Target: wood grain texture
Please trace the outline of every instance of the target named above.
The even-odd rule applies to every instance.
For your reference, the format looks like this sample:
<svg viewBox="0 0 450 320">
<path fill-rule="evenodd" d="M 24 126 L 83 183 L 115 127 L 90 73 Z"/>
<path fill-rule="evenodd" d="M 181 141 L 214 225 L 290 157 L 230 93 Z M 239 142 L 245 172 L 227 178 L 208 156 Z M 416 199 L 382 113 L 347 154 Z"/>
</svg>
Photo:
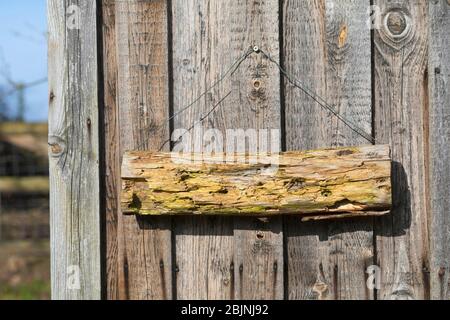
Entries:
<svg viewBox="0 0 450 320">
<path fill-rule="evenodd" d="M 115 18 L 115 0 L 102 0 L 101 14 L 102 20 L 102 24 L 103 56 L 102 83 L 103 95 L 103 114 L 102 118 L 103 122 L 104 168 L 103 182 L 104 198 L 103 227 L 106 244 L 103 252 L 105 264 L 105 279 L 104 277 L 105 298 L 109 300 L 115 300 L 120 298 L 119 288 L 125 285 L 119 283 L 118 240 L 120 236 L 118 233 L 119 205 L 118 190 L 120 187 L 119 181 L 120 167 L 120 154 L 119 113 L 117 101 L 117 44 Z"/>
<path fill-rule="evenodd" d="M 262 224 L 252 219 L 237 219 L 197 217 L 176 219 L 176 227 L 177 293 L 177 299 L 244 299 L 283 298 L 283 264 L 281 219 L 276 218 Z M 174 109 L 175 114 L 195 99 L 250 47 L 256 44 L 277 59 L 279 53 L 278 0 L 256 1 L 214 1 L 198 0 L 190 1 L 172 0 L 173 25 Z M 232 76 L 209 93 L 185 113 L 174 119 L 174 129 L 188 129 L 224 97 L 230 94 L 200 126 L 205 129 L 216 128 L 225 135 L 226 129 L 280 129 L 280 105 L 279 74 L 275 67 L 260 55 L 252 55 Z M 195 138 L 197 146 L 201 140 Z"/>
<path fill-rule="evenodd" d="M 169 125 L 167 120 L 169 116 L 168 37 L 167 2 L 163 0 L 149 1 L 129 0 L 131 1 L 116 1 L 115 8 L 118 74 L 118 117 L 120 137 L 120 156 L 126 151 L 139 149 L 158 150 L 163 141 L 169 138 Z M 172 292 L 171 220 L 165 217 L 140 218 L 132 217 L 125 217 L 120 214 L 118 223 L 119 285 L 119 298 L 124 299 L 172 299 Z"/>
<path fill-rule="evenodd" d="M 450 273 L 450 158 L 450 153 L 450 63 L 449 55 L 450 51 L 450 2 L 445 0 L 430 2 L 429 8 L 430 38 L 429 81 L 430 105 L 429 109 L 430 113 L 430 145 L 429 149 L 430 161 L 430 208 L 432 213 L 430 234 L 431 238 L 430 286 L 432 299 L 450 299 L 450 289 L 449 285 Z"/>
<path fill-rule="evenodd" d="M 355 122 L 370 135 L 372 119 L 371 104 L 371 72 L 370 31 L 366 25 L 369 1 L 301 1 L 283 0 L 283 55 L 285 68 L 304 84 L 326 100 L 341 114 Z M 373 291 L 366 288 L 366 268 L 373 263 L 373 229 L 372 220 L 330 223 L 319 222 L 300 224 L 297 218 L 285 218 L 287 270 L 287 294 L 290 299 L 373 299 Z M 367 142 L 330 114 L 302 92 L 285 83 L 286 144 L 287 150 L 301 150 L 332 146 L 357 145 Z"/>
<path fill-rule="evenodd" d="M 429 123 L 428 116 L 428 86 L 427 81 L 428 37 L 428 1 L 396 1 L 378 0 L 374 3 L 380 7 L 382 16 L 382 27 L 375 31 L 375 49 L 374 56 L 375 70 L 374 105 L 376 138 L 379 143 L 390 143 L 392 148 L 393 170 L 393 207 L 391 215 L 382 218 L 376 228 L 377 242 L 377 262 L 381 269 L 381 287 L 378 291 L 379 299 L 425 299 L 429 297 L 429 235 L 428 231 L 429 221 L 427 206 L 427 155 L 429 151 L 428 140 Z"/>
<path fill-rule="evenodd" d="M 449 173 L 449 59 L 449 1 L 373 0 L 381 8 L 382 28 L 374 32 L 373 71 L 374 113 L 370 109 L 371 95 L 370 31 L 366 26 L 369 1 L 344 0 L 280 1 L 271 0 L 259 1 L 180 0 L 72 1 L 48 0 L 49 34 L 49 120 L 52 256 L 52 296 L 56 299 L 100 299 L 101 293 L 100 216 L 104 216 L 106 223 L 106 297 L 110 299 L 269 299 L 372 299 L 376 294 L 366 286 L 366 267 L 375 263 L 381 266 L 382 288 L 376 292 L 380 299 L 449 299 Z M 204 217 L 184 218 L 173 224 L 170 219 L 155 217 L 123 217 L 119 209 L 120 169 L 121 154 L 129 150 L 157 150 L 169 137 L 170 86 L 173 85 L 174 113 L 191 102 L 251 45 L 257 45 L 278 59 L 278 54 L 287 70 L 369 133 L 373 128 L 378 143 L 390 143 L 393 151 L 393 213 L 377 221 L 374 241 L 372 220 L 300 223 L 299 218 L 271 219 Z M 283 120 L 287 137 L 282 137 L 288 150 L 363 144 L 364 140 L 284 80 L 280 87 L 279 71 L 260 55 L 254 53 L 232 77 L 215 88 L 184 114 L 174 119 L 174 128 L 189 128 L 225 96 L 225 100 L 201 124 L 204 129 L 215 128 L 223 132 L 232 128 L 279 129 Z M 97 11 L 102 9 L 103 65 L 97 67 L 98 34 Z M 81 12 L 79 28 L 73 28 L 73 12 L 69 5 L 77 5 Z M 105 107 L 99 118 L 97 92 L 102 93 Z M 104 134 L 105 155 L 102 160 L 98 133 Z M 102 67 L 104 84 L 97 81 L 97 70 Z M 170 63 L 174 66 L 173 79 L 169 71 Z M 101 201 L 103 187 L 107 197 Z M 169 60 L 173 46 L 173 62 Z"/>
<path fill-rule="evenodd" d="M 388 145 L 346 148 L 284 153 L 278 156 L 270 174 L 264 173 L 264 169 L 269 163 L 269 159 L 257 155 L 244 157 L 237 163 L 233 156 L 230 160 L 226 155 L 203 156 L 202 161 L 192 161 L 199 155 L 173 153 L 129 152 L 124 155 L 122 165 L 122 183 L 121 206 L 123 213 L 142 215 L 200 215 L 253 216 L 265 217 L 285 214 L 323 217 L 344 214 L 364 215 L 373 212 L 379 215 L 389 211 L 391 202 L 391 164 Z"/>
<path fill-rule="evenodd" d="M 49 50 L 49 121 L 50 191 L 51 257 L 52 299 L 101 299 L 100 225 L 99 154 L 97 76 L 97 42 L 96 5 L 95 1 L 72 1 L 48 0 Z"/>
</svg>

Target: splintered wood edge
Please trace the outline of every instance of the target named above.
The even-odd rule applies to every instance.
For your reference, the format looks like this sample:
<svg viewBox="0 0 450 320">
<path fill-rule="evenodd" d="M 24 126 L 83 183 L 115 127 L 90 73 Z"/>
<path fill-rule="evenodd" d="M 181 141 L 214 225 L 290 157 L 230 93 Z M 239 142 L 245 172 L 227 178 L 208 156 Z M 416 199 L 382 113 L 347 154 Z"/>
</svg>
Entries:
<svg viewBox="0 0 450 320">
<path fill-rule="evenodd" d="M 301 216 L 300 218 L 302 222 L 318 221 L 329 220 L 348 219 L 353 218 L 374 217 L 378 217 L 386 215 L 390 213 L 390 209 L 386 211 L 377 211 L 359 212 L 335 214 L 325 215 L 321 215 Z"/>
</svg>

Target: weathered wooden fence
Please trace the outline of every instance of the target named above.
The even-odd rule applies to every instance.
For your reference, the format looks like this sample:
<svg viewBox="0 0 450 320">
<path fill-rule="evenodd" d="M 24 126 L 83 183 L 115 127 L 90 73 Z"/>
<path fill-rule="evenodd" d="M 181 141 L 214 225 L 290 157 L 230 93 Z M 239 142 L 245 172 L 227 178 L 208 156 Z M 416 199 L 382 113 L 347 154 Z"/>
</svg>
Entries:
<svg viewBox="0 0 450 320">
<path fill-rule="evenodd" d="M 52 286 L 54 298 L 97 299 L 449 299 L 450 251 L 450 2 L 446 0 L 420 1 L 392 0 L 231 0 L 48 0 L 49 15 L 50 109 L 49 138 L 51 161 Z M 209 217 L 144 217 L 123 216 L 119 210 L 121 156 L 129 149 L 157 149 L 177 128 L 189 128 L 225 95 L 230 94 L 203 124 L 206 128 L 281 129 L 281 146 L 288 151 L 331 146 L 358 145 L 368 143 L 281 76 L 277 67 L 262 55 L 252 54 L 231 77 L 213 89 L 187 112 L 177 114 L 210 85 L 249 47 L 255 44 L 268 53 L 289 72 L 374 136 L 377 142 L 391 144 L 393 161 L 393 210 L 387 217 L 345 221 L 303 223 L 296 217 L 277 217 L 268 219 Z M 380 283 L 377 289 L 366 284 L 372 282 L 372 272 Z"/>
</svg>

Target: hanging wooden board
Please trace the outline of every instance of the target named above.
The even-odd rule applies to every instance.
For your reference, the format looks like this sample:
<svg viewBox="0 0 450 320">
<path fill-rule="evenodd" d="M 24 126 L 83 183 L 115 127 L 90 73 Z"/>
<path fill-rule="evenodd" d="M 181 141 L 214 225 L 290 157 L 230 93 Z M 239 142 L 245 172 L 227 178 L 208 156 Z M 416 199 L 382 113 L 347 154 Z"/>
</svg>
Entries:
<svg viewBox="0 0 450 320">
<path fill-rule="evenodd" d="M 124 154 L 122 168 L 122 195 L 121 202 L 122 210 L 125 214 L 148 215 L 228 215 L 247 216 L 299 215 L 304 220 L 316 220 L 358 216 L 374 216 L 387 214 L 391 207 L 391 163 L 389 145 L 370 146 L 283 153 L 278 155 L 261 157 L 218 154 L 206 157 L 198 154 L 161 153 L 141 151 L 132 151 Z"/>
</svg>

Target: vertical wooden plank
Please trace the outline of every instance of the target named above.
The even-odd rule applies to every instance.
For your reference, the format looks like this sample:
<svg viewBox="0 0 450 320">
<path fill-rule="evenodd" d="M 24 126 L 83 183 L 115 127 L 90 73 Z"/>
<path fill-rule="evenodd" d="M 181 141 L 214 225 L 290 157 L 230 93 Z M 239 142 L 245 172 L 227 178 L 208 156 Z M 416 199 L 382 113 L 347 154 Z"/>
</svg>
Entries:
<svg viewBox="0 0 450 320">
<path fill-rule="evenodd" d="M 97 42 L 96 1 L 72 1 L 48 0 L 49 52 L 49 88 L 50 92 L 49 103 L 50 185 L 51 257 L 52 299 L 101 299 L 100 248 L 100 213 L 98 120 L 97 73 Z"/>
<path fill-rule="evenodd" d="M 428 1 L 378 0 L 374 3 L 380 7 L 382 21 L 381 28 L 375 32 L 375 104 L 374 108 L 376 140 L 380 143 L 390 143 L 392 148 L 393 170 L 393 209 L 390 215 L 382 218 L 376 228 L 377 242 L 377 257 L 381 272 L 381 288 L 378 292 L 380 299 L 426 299 L 429 295 L 429 243 L 427 205 L 427 178 L 428 130 L 428 84 L 427 76 L 428 38 Z"/>
<path fill-rule="evenodd" d="M 242 299 L 283 298 L 283 264 L 281 219 L 276 218 L 264 223 L 249 219 L 235 219 L 216 217 L 176 218 L 176 225 L 177 299 Z M 250 47 L 256 45 L 277 58 L 279 53 L 278 0 L 258 1 L 172 0 L 173 20 L 174 110 L 175 114 L 198 97 L 204 91 L 239 57 Z M 188 129 L 222 99 L 226 97 L 202 125 L 205 130 L 212 128 L 218 129 L 225 137 L 227 129 L 280 129 L 280 99 L 278 70 L 261 55 L 254 54 L 242 64 L 239 70 L 209 93 L 191 108 L 174 119 L 174 129 Z"/>
<path fill-rule="evenodd" d="M 116 1 L 116 27 L 118 66 L 118 97 L 120 141 L 120 158 L 124 151 L 141 149 L 150 150 L 158 150 L 161 144 L 169 138 L 169 123 L 168 37 L 167 1 L 163 0 L 147 1 L 132 0 L 128 1 Z M 172 299 L 171 224 L 170 218 L 165 217 L 139 218 L 119 215 L 119 241 L 118 245 L 119 255 L 119 296 L 123 299 Z"/>
<path fill-rule="evenodd" d="M 431 262 L 430 267 L 431 299 L 450 299 L 449 281 L 450 277 L 450 174 L 449 148 L 450 142 L 450 60 L 448 56 L 450 49 L 450 0 L 430 1 L 430 56 L 429 63 L 430 121 L 430 182 L 430 201 L 432 216 L 430 233 L 431 237 Z"/>
<path fill-rule="evenodd" d="M 234 225 L 235 229 L 234 233 L 235 237 L 235 272 L 236 284 L 235 297 L 238 299 L 251 300 L 279 300 L 284 299 L 284 279 L 283 240 L 282 219 L 278 217 L 270 220 L 264 220 L 237 218 Z"/>
<path fill-rule="evenodd" d="M 371 2 L 350 0 L 342 1 L 303 1 L 283 0 L 283 7 L 283 56 L 286 70 L 328 102 L 342 115 L 356 123 L 370 135 L 372 119 L 371 104 L 371 44 L 370 30 L 366 24 L 368 19 L 367 11 Z M 366 268 L 373 263 L 373 223 L 371 219 L 352 221 L 303 223 L 292 217 L 285 217 L 285 225 L 287 268 L 287 294 L 289 299 L 373 299 L 373 291 L 366 288 Z M 354 132 L 308 97 L 285 81 L 286 144 L 287 150 L 312 149 L 320 147 L 368 144 L 369 142 Z"/>
<path fill-rule="evenodd" d="M 118 195 L 118 191 L 120 187 L 120 147 L 118 121 L 117 94 L 117 49 L 115 26 L 115 0 L 102 0 L 102 22 L 103 60 L 103 86 L 103 128 L 105 153 L 104 158 L 104 174 L 103 179 L 105 196 L 104 203 L 104 227 L 106 242 L 105 251 L 105 297 L 109 300 L 114 300 L 119 298 L 119 275 L 118 252 L 118 239 L 121 235 L 118 234 L 119 203 Z"/>
</svg>

